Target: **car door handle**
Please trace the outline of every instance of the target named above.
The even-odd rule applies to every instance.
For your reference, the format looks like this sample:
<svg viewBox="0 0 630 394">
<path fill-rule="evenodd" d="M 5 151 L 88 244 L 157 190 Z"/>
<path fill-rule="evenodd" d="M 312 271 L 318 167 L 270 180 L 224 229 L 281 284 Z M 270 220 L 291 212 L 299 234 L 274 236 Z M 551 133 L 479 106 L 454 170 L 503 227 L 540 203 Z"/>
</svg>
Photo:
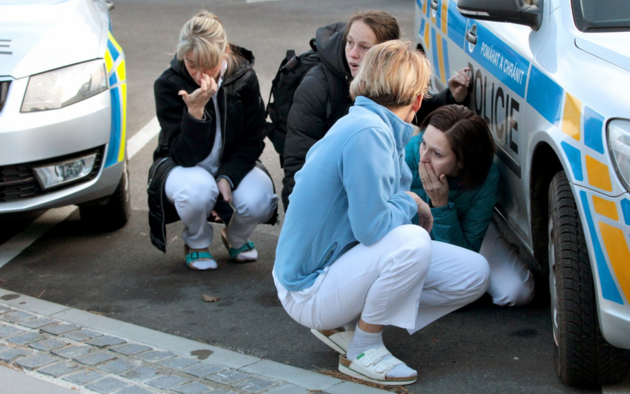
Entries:
<svg viewBox="0 0 630 394">
<path fill-rule="evenodd" d="M 471 44 L 476 45 L 477 41 L 477 26 L 475 25 L 473 25 L 471 29 L 466 32 L 466 40 L 471 43 Z"/>
<path fill-rule="evenodd" d="M 430 5 L 431 9 L 436 10 L 438 10 L 439 5 L 437 0 L 431 0 L 431 4 Z"/>
</svg>

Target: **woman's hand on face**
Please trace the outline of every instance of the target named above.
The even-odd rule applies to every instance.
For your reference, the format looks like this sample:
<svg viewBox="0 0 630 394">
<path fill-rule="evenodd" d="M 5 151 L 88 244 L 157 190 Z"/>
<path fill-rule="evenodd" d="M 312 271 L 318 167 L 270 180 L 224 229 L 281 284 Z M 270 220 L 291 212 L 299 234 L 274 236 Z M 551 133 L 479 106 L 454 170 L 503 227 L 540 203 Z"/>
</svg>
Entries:
<svg viewBox="0 0 630 394">
<path fill-rule="evenodd" d="M 189 94 L 184 90 L 180 90 L 178 93 L 183 99 L 188 108 L 188 112 L 194 117 L 198 119 L 203 119 L 204 110 L 206 105 L 218 89 L 216 81 L 206 74 L 199 71 L 197 72 L 194 79 L 200 81 L 200 87 L 190 94 Z"/>
<path fill-rule="evenodd" d="M 430 233 L 433 223 L 433 217 L 429 205 L 422 200 L 418 195 L 410 191 L 404 192 L 412 197 L 416 203 L 418 208 L 419 225 L 425 229 L 426 231 Z"/>
<path fill-rule="evenodd" d="M 419 162 L 419 173 L 423 187 L 425 191 L 431 200 L 432 205 L 436 208 L 444 206 L 448 204 L 449 184 L 445 174 L 437 175 L 430 164 Z"/>
<path fill-rule="evenodd" d="M 459 103 L 463 102 L 466 98 L 468 94 L 469 78 L 468 72 L 471 70 L 467 67 L 460 70 L 448 80 L 449 88 L 456 102 Z"/>
<path fill-rule="evenodd" d="M 230 183 L 226 178 L 221 178 L 217 183 L 218 188 L 220 193 L 223 197 L 223 198 L 226 202 L 230 202 L 232 199 L 232 191 Z"/>
</svg>

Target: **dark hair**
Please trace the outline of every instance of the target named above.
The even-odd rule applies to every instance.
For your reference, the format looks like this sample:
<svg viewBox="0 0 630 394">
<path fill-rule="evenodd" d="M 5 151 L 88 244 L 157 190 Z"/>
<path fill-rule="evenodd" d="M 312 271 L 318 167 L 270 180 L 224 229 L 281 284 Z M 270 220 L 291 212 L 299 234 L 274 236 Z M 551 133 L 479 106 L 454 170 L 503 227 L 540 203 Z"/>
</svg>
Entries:
<svg viewBox="0 0 630 394">
<path fill-rule="evenodd" d="M 450 144 L 451 148 L 462 167 L 460 173 L 464 189 L 474 189 L 480 187 L 486 179 L 492 164 L 495 147 L 491 133 L 486 122 L 480 117 L 462 105 L 448 105 L 439 108 L 430 113 L 423 121 L 420 126 L 423 130 L 430 125 L 443 132 Z"/>
<path fill-rule="evenodd" d="M 397 21 L 393 16 L 386 12 L 381 10 L 365 10 L 367 11 L 358 12 L 351 18 L 347 24 L 344 34 L 344 43 L 346 43 L 350 28 L 354 22 L 360 20 L 370 27 L 377 39 L 377 44 L 400 38 L 400 28 Z"/>
</svg>

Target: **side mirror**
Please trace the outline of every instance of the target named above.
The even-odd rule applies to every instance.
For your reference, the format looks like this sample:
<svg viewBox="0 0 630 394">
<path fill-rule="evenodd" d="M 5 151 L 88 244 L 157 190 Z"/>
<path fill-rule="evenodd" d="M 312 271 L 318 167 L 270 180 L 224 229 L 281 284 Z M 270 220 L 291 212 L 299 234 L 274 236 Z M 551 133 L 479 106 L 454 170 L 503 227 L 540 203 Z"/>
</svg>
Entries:
<svg viewBox="0 0 630 394">
<path fill-rule="evenodd" d="M 458 11 L 465 17 L 479 20 L 483 20 L 514 23 L 529 26 L 534 30 L 538 30 L 542 22 L 542 10 L 543 0 L 458 0 Z"/>
</svg>

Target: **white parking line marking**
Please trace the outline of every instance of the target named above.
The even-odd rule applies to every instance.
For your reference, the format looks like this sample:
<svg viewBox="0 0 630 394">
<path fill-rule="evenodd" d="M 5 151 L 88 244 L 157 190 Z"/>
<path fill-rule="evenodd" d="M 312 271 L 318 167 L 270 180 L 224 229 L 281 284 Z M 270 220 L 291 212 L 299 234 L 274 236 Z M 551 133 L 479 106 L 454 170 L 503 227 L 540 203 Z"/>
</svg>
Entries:
<svg viewBox="0 0 630 394">
<path fill-rule="evenodd" d="M 17 256 L 24 250 L 32 244 L 49 230 L 64 220 L 78 208 L 75 206 L 69 206 L 61 208 L 51 209 L 47 211 L 21 232 L 2 245 L 0 245 L 0 268 Z"/>
<path fill-rule="evenodd" d="M 159 123 L 156 116 L 154 117 L 139 131 L 128 141 L 127 149 L 127 153 L 129 160 L 137 153 L 150 141 L 159 133 L 160 129 Z"/>
<path fill-rule="evenodd" d="M 48 210 L 21 232 L 17 234 L 0 246 L 0 269 L 31 245 L 53 227 L 67 219 L 77 208 L 75 205 L 52 209 Z M 158 134 L 160 130 L 159 123 L 154 116 L 141 130 L 128 140 L 127 151 L 127 155 L 129 159 L 136 155 L 142 148 Z"/>
<path fill-rule="evenodd" d="M 278 0 L 246 0 L 246 3 L 258 3 L 265 2 L 280 1 Z"/>
</svg>

